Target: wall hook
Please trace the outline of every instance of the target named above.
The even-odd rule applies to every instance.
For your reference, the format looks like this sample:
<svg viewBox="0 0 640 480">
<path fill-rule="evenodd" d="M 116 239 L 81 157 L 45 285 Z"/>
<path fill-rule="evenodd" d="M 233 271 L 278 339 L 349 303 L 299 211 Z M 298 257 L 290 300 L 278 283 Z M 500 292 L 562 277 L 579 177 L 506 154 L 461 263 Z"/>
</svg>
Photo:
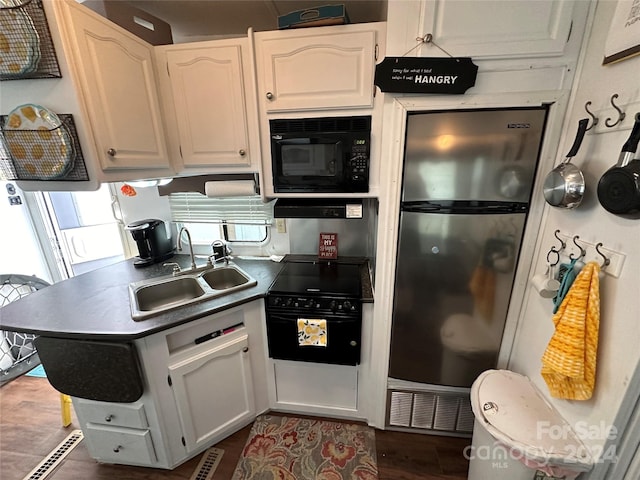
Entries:
<svg viewBox="0 0 640 480">
<path fill-rule="evenodd" d="M 600 251 L 600 247 L 603 245 L 600 241 L 595 247 L 596 252 L 603 258 L 603 263 L 601 266 L 601 267 L 605 267 L 609 265 L 611 263 L 610 259 L 606 257 L 602 251 Z"/>
<path fill-rule="evenodd" d="M 614 100 L 618 98 L 618 94 L 616 92 L 611 98 L 610 102 L 613 107 L 618 113 L 618 119 L 615 123 L 611 123 L 611 119 L 610 117 L 605 120 L 605 125 L 610 128 L 611 128 L 622 122 L 625 118 L 626 117 L 626 113 L 621 110 L 614 102 Z"/>
<path fill-rule="evenodd" d="M 591 129 L 597 125 L 599 121 L 598 117 L 593 113 L 589 110 L 589 106 L 593 103 L 591 101 L 587 101 L 585 105 L 585 109 L 588 114 L 592 119 L 592 124 L 585 130 L 587 131 Z"/>
<path fill-rule="evenodd" d="M 558 264 L 560 260 L 560 256 L 559 251 L 554 248 L 554 246 L 552 246 L 548 252 L 546 258 L 547 262 L 550 266 L 554 266 Z M 556 260 L 553 264 L 551 261 L 550 256 L 552 253 L 556 255 Z"/>
<path fill-rule="evenodd" d="M 577 257 L 575 259 L 579 259 L 585 256 L 586 255 L 586 251 L 582 246 L 577 243 L 577 241 L 580 237 L 578 235 L 574 236 L 572 240 L 575 246 L 579 248 L 581 254 Z M 570 260 L 574 260 L 574 259 L 573 253 L 569 255 Z"/>
<path fill-rule="evenodd" d="M 559 250 L 556 251 L 559 252 L 565 249 L 566 248 L 566 244 L 564 240 L 563 239 L 559 237 L 560 230 L 559 229 L 554 232 L 554 236 L 561 244 L 561 246 Z"/>
</svg>

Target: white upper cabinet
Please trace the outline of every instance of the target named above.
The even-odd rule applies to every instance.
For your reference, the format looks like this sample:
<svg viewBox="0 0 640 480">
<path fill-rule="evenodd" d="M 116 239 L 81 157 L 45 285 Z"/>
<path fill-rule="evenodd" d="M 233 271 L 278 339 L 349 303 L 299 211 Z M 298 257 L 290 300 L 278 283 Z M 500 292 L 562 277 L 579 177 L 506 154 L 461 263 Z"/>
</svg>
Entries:
<svg viewBox="0 0 640 480">
<path fill-rule="evenodd" d="M 169 169 L 169 163 L 156 80 L 153 46 L 147 43 L 74 1 L 55 2 L 65 21 L 60 27 L 61 33 L 71 47 L 66 50 L 79 85 L 80 97 L 86 108 L 101 168 L 105 171 L 128 169 L 135 169 L 154 172 L 158 169 Z"/>
<path fill-rule="evenodd" d="M 265 113 L 321 109 L 369 108 L 373 106 L 374 85 L 373 81 L 376 59 L 376 45 L 380 24 L 371 23 L 280 31 L 259 32 L 255 34 L 258 83 L 258 101 Z"/>
<path fill-rule="evenodd" d="M 157 47 L 159 72 L 163 97 L 167 113 L 166 119 L 176 156 L 181 158 L 185 169 L 208 167 L 250 167 L 253 156 L 258 158 L 257 145 L 252 145 L 250 132 L 257 132 L 257 112 L 250 69 L 251 64 L 247 38 L 230 40 L 221 40 Z"/>
<path fill-rule="evenodd" d="M 562 56 L 571 30 L 574 1 L 563 0 L 514 1 L 510 0 L 440 0 L 422 2 L 420 37 L 431 33 L 436 44 L 453 56 L 469 56 L 475 58 L 505 58 Z"/>
</svg>

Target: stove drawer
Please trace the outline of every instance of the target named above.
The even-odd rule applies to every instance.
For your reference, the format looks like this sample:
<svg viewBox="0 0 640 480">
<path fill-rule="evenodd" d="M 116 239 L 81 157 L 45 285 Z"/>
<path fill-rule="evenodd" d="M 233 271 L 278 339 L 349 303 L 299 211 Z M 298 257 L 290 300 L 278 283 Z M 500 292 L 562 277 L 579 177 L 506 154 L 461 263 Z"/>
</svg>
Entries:
<svg viewBox="0 0 640 480">
<path fill-rule="evenodd" d="M 278 314 L 267 312 L 267 331 L 269 354 L 271 358 L 277 359 L 331 364 L 350 365 L 356 365 L 360 363 L 361 340 L 361 317 L 338 318 L 328 317 L 319 317 L 309 313 L 303 315 L 287 314 Z M 298 338 L 298 318 L 311 319 L 326 319 L 326 346 L 300 345 Z"/>
</svg>

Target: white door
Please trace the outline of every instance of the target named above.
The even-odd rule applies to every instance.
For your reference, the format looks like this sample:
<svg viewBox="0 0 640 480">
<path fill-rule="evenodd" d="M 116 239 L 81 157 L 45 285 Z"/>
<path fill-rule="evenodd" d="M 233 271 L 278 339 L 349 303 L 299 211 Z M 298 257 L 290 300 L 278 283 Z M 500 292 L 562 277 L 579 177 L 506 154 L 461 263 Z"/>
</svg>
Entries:
<svg viewBox="0 0 640 480">
<path fill-rule="evenodd" d="M 558 56 L 563 54 L 571 28 L 574 0 L 513 1 L 509 0 L 439 0 L 422 2 L 422 30 L 419 35 L 432 34 L 434 43 L 453 56 L 469 56 L 476 59 L 487 58 L 505 58 Z M 422 53 L 429 51 L 430 45 L 422 48 Z"/>
<path fill-rule="evenodd" d="M 192 451 L 205 444 L 224 431 L 231 433 L 236 424 L 239 428 L 255 416 L 255 409 L 247 334 L 227 340 L 222 337 L 208 341 L 198 352 L 182 361 L 169 365 L 169 371 L 173 390 L 186 443 L 187 451 Z"/>
<path fill-rule="evenodd" d="M 89 192 L 54 192 L 42 193 L 44 200 L 44 206 L 47 210 L 47 216 L 50 220 L 57 238 L 58 246 L 68 272 L 69 276 L 74 276 L 111 264 L 119 262 L 125 259 L 124 241 L 122 227 L 114 217 L 111 207 L 111 193 L 108 184 L 103 184 L 98 190 Z"/>
<path fill-rule="evenodd" d="M 60 7 L 64 9 L 67 16 L 63 31 L 72 36 L 76 46 L 74 61 L 80 77 L 83 96 L 87 106 L 101 165 L 103 170 L 124 169 L 168 169 L 169 165 L 153 58 L 153 46 L 143 41 L 116 25 L 104 19 L 84 6 L 71 2 L 60 2 Z"/>
<path fill-rule="evenodd" d="M 259 87 L 258 98 L 267 112 L 329 108 L 371 107 L 373 103 L 373 80 L 375 64 L 376 29 L 372 26 L 343 26 L 313 29 L 313 34 L 302 32 L 287 32 L 286 38 L 283 32 L 259 32 L 255 34 Z"/>
<path fill-rule="evenodd" d="M 235 166 L 249 166 L 249 144 L 241 44 L 233 45 L 226 44 L 218 46 L 214 41 L 203 46 L 195 47 L 174 46 L 168 47 L 166 52 L 180 141 L 180 151 L 185 167 L 234 165 Z"/>
<path fill-rule="evenodd" d="M 15 183 L 2 181 L 0 185 L 0 191 L 4 197 L 0 203 L 0 226 L 4 234 L 0 236 L 0 274 L 13 274 L 34 275 L 50 283 L 61 279 L 57 272 L 55 261 L 52 257 L 48 258 L 42 248 L 26 200 L 25 193 L 19 189 Z"/>
</svg>

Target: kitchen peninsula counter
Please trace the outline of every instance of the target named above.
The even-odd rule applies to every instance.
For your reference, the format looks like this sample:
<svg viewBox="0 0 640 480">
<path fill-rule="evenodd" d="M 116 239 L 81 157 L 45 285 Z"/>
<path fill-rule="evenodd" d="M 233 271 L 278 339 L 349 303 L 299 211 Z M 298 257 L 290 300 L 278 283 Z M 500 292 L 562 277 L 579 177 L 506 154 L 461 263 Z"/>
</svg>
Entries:
<svg viewBox="0 0 640 480">
<path fill-rule="evenodd" d="M 234 263 L 257 281 L 255 286 L 219 297 L 185 306 L 138 321 L 132 320 L 128 289 L 130 283 L 170 276 L 170 267 L 164 267 L 161 263 L 142 268 L 134 268 L 132 258 L 54 284 L 0 308 L 0 330 L 26 332 L 51 337 L 111 340 L 131 340 L 145 336 L 264 297 L 273 280 L 283 265 L 269 260 L 255 260 L 233 259 Z M 190 263 L 189 255 L 176 255 L 167 261 L 178 263 L 182 267 L 187 267 Z"/>
<path fill-rule="evenodd" d="M 222 296 L 184 306 L 137 321 L 132 319 L 128 288 L 131 283 L 171 276 L 170 269 L 161 263 L 142 268 L 134 268 L 132 258 L 68 279 L 32 293 L 26 297 L 0 308 L 0 330 L 26 332 L 48 337 L 124 341 L 140 338 L 264 297 L 283 264 L 264 259 L 248 259 L 234 258 L 232 262 L 256 280 L 257 285 Z M 373 302 L 373 293 L 371 282 L 363 280 L 363 302 Z M 182 268 L 190 266 L 189 255 L 176 255 L 168 261 L 178 263 Z M 370 278 L 367 259 L 361 258 L 363 279 Z M 298 256 L 287 256 L 285 260 Z"/>
</svg>

